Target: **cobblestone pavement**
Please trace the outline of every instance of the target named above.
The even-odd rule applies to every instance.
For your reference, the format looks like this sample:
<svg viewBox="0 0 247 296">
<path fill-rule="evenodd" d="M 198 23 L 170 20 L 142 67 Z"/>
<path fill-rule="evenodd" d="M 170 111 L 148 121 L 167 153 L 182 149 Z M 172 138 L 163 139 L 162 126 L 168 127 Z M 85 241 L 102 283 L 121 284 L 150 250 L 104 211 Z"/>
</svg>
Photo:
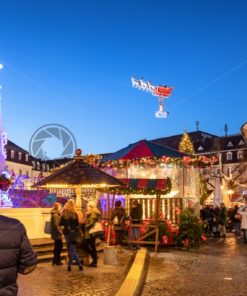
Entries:
<svg viewBox="0 0 247 296">
<path fill-rule="evenodd" d="M 145 286 L 142 295 L 146 296 L 150 295 L 155 296 L 217 296 L 242 296 L 247 295 L 247 289 L 245 285 L 247 272 L 247 245 L 243 243 L 243 238 L 236 239 L 234 234 L 227 234 L 227 239 L 222 238 L 218 239 L 212 238 L 208 239 L 199 250 L 187 251 L 182 251 L 177 249 L 171 248 L 162 253 L 158 254 L 157 259 L 151 254 L 150 264 Z"/>
<path fill-rule="evenodd" d="M 66 296 L 111 296 L 115 294 L 114 291 L 120 286 L 125 274 L 124 274 L 130 258 L 133 253 L 134 252 L 126 250 L 124 254 L 117 255 L 119 264 L 117 266 L 105 265 L 103 263 L 103 253 L 99 254 L 99 260 L 97 268 L 84 267 L 83 271 L 78 271 L 78 266 L 74 265 L 72 267 L 72 272 L 68 273 L 66 265 L 60 266 L 52 266 L 51 263 L 45 263 L 39 264 L 36 270 L 31 274 L 24 276 L 20 275 L 18 279 L 19 289 L 18 296 L 57 296 L 61 295 Z"/>
</svg>

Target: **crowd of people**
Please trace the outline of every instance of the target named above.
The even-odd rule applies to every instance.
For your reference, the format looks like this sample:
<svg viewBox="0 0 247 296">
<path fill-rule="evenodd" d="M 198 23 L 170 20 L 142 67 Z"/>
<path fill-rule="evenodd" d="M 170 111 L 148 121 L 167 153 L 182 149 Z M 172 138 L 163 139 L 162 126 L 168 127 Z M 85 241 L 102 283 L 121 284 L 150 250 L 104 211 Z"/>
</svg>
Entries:
<svg viewBox="0 0 247 296">
<path fill-rule="evenodd" d="M 244 206 L 240 207 L 236 205 L 232 208 L 227 209 L 224 203 L 221 203 L 220 206 L 207 205 L 201 209 L 200 215 L 202 220 L 204 221 L 205 227 L 205 231 L 207 236 L 212 236 L 216 238 L 221 237 L 225 238 L 227 230 L 235 232 L 236 236 L 241 236 L 241 229 L 243 233 L 244 243 L 247 243 L 247 202 Z"/>
<path fill-rule="evenodd" d="M 54 247 L 52 265 L 62 265 L 61 258 L 61 254 L 63 247 L 62 239 L 65 239 L 68 252 L 68 264 L 67 268 L 70 273 L 73 261 L 75 261 L 79 267 L 80 272 L 83 270 L 82 262 L 79 257 L 76 248 L 78 245 L 86 251 L 91 256 L 92 260 L 89 266 L 92 267 L 97 267 L 97 262 L 98 258 L 96 248 L 96 237 L 89 232 L 95 225 L 95 224 L 101 220 L 101 214 L 97 208 L 95 202 L 88 202 L 86 215 L 82 218 L 77 211 L 75 205 L 74 200 L 70 198 L 62 209 L 61 204 L 55 203 L 51 211 L 51 237 L 54 241 Z M 118 252 L 121 253 L 122 249 L 121 247 L 123 243 L 125 231 L 125 224 L 126 220 L 130 219 L 134 225 L 140 223 L 142 216 L 142 207 L 136 199 L 133 203 L 130 216 L 128 216 L 120 201 L 115 201 L 115 207 L 112 213 L 111 219 L 111 223 L 114 227 L 116 246 Z M 140 236 L 140 227 L 132 227 L 131 230 L 130 236 L 132 240 L 137 240 Z M 131 246 L 134 250 L 139 248 L 139 244 L 132 244 Z"/>
<path fill-rule="evenodd" d="M 87 211 L 83 218 L 81 212 L 77 212 L 74 200 L 70 198 L 66 203 L 63 208 L 60 203 L 56 202 L 51 210 L 50 225 L 50 233 L 54 243 L 52 265 L 63 265 L 61 258 L 61 254 L 63 247 L 63 239 L 65 239 L 68 253 L 67 268 L 69 273 L 72 269 L 72 264 L 75 261 L 79 268 L 79 272 L 83 270 L 83 261 L 79 259 L 78 250 L 78 246 L 83 249 L 91 256 L 92 260 L 89 267 L 97 267 L 97 262 L 98 258 L 96 248 L 96 236 L 93 235 L 92 229 L 95 228 L 96 224 L 100 224 L 101 214 L 94 201 L 88 202 Z M 33 249 L 26 233 L 25 227 L 19 220 L 6 217 L 0 215 L 0 230 L 1 234 L 0 247 L 0 295 L 9 296 L 17 295 L 18 290 L 17 281 L 18 273 L 27 274 L 31 272 L 36 268 L 37 262 L 37 257 Z M 131 220 L 133 225 L 137 225 L 142 220 L 142 209 L 137 200 L 133 202 L 132 208 L 129 217 L 127 214 L 120 201 L 116 200 L 110 223 L 114 226 L 117 251 L 121 253 L 121 246 L 123 242 L 125 231 L 125 224 L 126 220 Z M 137 240 L 141 234 L 138 226 L 131 229 L 131 239 Z M 140 245 L 132 244 L 132 248 L 139 248 Z"/>
<path fill-rule="evenodd" d="M 96 238 L 91 231 L 101 219 L 101 214 L 94 202 L 88 202 L 87 211 L 83 218 L 76 209 L 74 199 L 69 199 L 62 209 L 61 203 L 55 203 L 51 211 L 51 237 L 54 241 L 54 247 L 52 265 L 62 265 L 61 254 L 63 247 L 63 238 L 65 239 L 68 253 L 67 268 L 70 273 L 74 260 L 78 266 L 79 271 L 83 271 L 83 264 L 78 255 L 78 244 L 91 256 L 92 260 L 89 267 L 97 267 L 98 258 L 96 248 Z M 0 247 L 0 295 L 17 295 L 18 288 L 16 282 L 18 273 L 27 274 L 31 272 L 35 269 L 37 262 L 37 258 L 28 239 L 25 228 L 20 221 L 0 215 L 0 230 L 1 234 Z M 245 205 L 241 207 L 236 206 L 227 210 L 223 202 L 220 206 L 207 205 L 200 210 L 201 218 L 204 222 L 206 235 L 217 238 L 221 237 L 225 239 L 227 230 L 234 231 L 237 237 L 241 236 L 242 230 L 244 243 L 247 243 L 247 200 Z M 141 246 L 136 242 L 140 237 L 140 224 L 143 216 L 141 204 L 137 200 L 133 200 L 129 216 L 127 214 L 120 200 L 117 200 L 109 222 L 114 226 L 116 246 L 118 252 L 122 252 L 122 246 L 126 229 L 126 220 L 131 221 L 130 235 L 131 248 L 137 249 Z"/>
</svg>

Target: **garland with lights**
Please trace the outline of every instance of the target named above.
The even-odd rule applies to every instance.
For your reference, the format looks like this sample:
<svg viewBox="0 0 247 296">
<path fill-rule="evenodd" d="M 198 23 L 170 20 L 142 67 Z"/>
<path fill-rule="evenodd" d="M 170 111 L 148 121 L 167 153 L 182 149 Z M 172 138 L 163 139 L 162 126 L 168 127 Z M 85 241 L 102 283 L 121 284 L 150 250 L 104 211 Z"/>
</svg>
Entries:
<svg viewBox="0 0 247 296">
<path fill-rule="evenodd" d="M 158 164 L 172 164 L 180 166 L 192 166 L 202 168 L 204 168 L 208 166 L 214 165 L 218 163 L 218 157 L 214 156 L 210 157 L 204 156 L 185 156 L 182 158 L 175 158 L 163 156 L 160 158 L 156 157 L 152 157 L 140 158 L 128 160 L 125 159 L 113 160 L 105 162 L 97 162 L 97 166 L 100 168 L 124 168 L 129 167 L 132 165 L 136 166 L 147 167 L 154 166 Z"/>
<path fill-rule="evenodd" d="M 117 187 L 107 188 L 97 189 L 102 192 L 107 193 L 118 195 L 135 194 L 151 195 L 160 194 L 165 195 L 171 192 L 172 186 L 171 178 L 167 177 L 166 188 L 163 190 L 158 189 L 136 188 L 126 187 Z"/>
</svg>

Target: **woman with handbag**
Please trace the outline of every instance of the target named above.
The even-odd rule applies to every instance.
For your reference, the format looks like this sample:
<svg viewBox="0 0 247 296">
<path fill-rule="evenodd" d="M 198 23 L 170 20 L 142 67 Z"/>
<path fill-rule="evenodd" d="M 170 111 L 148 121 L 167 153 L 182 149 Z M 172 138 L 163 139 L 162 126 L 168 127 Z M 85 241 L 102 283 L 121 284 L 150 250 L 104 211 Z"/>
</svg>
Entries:
<svg viewBox="0 0 247 296">
<path fill-rule="evenodd" d="M 53 207 L 51 211 L 51 237 L 53 241 L 54 239 L 53 261 L 52 262 L 53 265 L 62 265 L 61 258 L 60 258 L 63 246 L 62 239 L 62 230 L 59 224 L 60 224 L 61 214 L 61 204 L 57 202 L 53 205 Z"/>
<path fill-rule="evenodd" d="M 77 253 L 76 248 L 76 244 L 80 242 L 81 236 L 79 224 L 78 217 L 76 210 L 74 201 L 73 199 L 69 199 L 65 205 L 62 214 L 60 225 L 63 226 L 63 232 L 66 242 L 69 255 L 68 266 L 68 271 L 70 272 L 73 261 L 75 260 L 76 262 L 79 266 L 79 270 L 83 270 L 82 264 Z"/>
<path fill-rule="evenodd" d="M 90 265 L 90 267 L 97 267 L 97 253 L 96 246 L 95 242 L 96 238 L 95 236 L 90 230 L 95 227 L 96 223 L 100 223 L 101 214 L 97 208 L 95 202 L 91 201 L 88 204 L 87 212 L 85 218 L 85 238 L 84 236 L 85 242 L 85 250 L 89 253 L 93 260 Z"/>
</svg>

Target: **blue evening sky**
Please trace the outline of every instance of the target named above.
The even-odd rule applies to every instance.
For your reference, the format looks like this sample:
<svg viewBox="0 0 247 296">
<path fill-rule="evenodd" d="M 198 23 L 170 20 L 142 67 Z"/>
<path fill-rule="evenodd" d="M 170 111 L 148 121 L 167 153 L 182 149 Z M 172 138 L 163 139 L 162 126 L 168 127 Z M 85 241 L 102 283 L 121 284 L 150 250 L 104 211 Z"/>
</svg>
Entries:
<svg viewBox="0 0 247 296">
<path fill-rule="evenodd" d="M 0 0 L 1 21 L 0 30 L 0 62 L 6 66 L 0 73 L 0 82 L 2 86 L 3 124 L 9 138 L 27 150 L 32 133 L 42 125 L 50 123 L 59 123 L 70 129 L 76 138 L 78 146 L 86 153 L 96 153 L 113 152 L 143 138 L 151 139 L 182 133 L 185 129 L 190 132 L 196 130 L 195 121 L 200 120 L 200 129 L 213 134 L 223 135 L 224 123 L 228 124 L 230 134 L 238 133 L 241 125 L 247 120 L 247 19 L 247 1 L 241 0 L 80 0 Z M 149 94 L 131 87 L 130 76 L 150 80 L 155 84 L 166 84 L 174 87 L 173 95 L 165 103 L 166 110 L 170 112 L 168 119 L 156 119 L 154 115 L 158 108 L 158 99 Z"/>
</svg>

